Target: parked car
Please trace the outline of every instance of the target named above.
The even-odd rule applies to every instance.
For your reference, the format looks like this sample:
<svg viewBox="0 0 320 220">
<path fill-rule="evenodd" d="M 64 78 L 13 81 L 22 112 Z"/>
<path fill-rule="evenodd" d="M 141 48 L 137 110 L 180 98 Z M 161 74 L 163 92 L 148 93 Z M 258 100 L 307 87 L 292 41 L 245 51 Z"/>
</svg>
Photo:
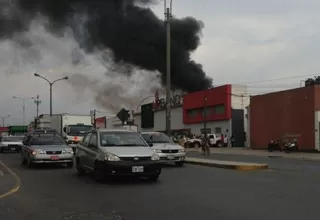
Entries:
<svg viewBox="0 0 320 220">
<path fill-rule="evenodd" d="M 67 146 L 66 142 L 61 137 L 58 133 L 54 132 L 39 131 L 35 131 L 30 133 L 25 137 L 21 151 L 21 156 L 22 164 L 26 164 L 28 167 L 32 167 L 35 164 L 46 164 L 50 163 L 59 164 L 66 164 L 69 168 L 73 168 L 73 162 L 74 156 L 72 148 Z"/>
<path fill-rule="evenodd" d="M 221 136 L 221 134 L 208 134 L 209 139 L 210 143 L 210 147 L 223 147 L 225 143 L 222 143 Z"/>
<path fill-rule="evenodd" d="M 0 143 L 0 153 L 9 152 L 20 152 L 22 144 L 22 138 L 19 136 L 2 136 Z"/>
<path fill-rule="evenodd" d="M 108 177 L 115 176 L 132 176 L 145 177 L 155 182 L 159 177 L 161 173 L 161 164 L 159 155 L 151 148 L 137 132 L 130 130 L 119 130 L 97 129 L 93 129 L 85 134 L 83 139 L 77 146 L 75 155 L 78 174 L 82 175 L 88 172 L 93 173 L 94 178 L 99 182 L 104 182 Z"/>
<path fill-rule="evenodd" d="M 178 144 L 173 142 L 171 138 L 164 134 L 160 132 L 142 132 L 141 134 L 145 141 L 150 145 L 152 145 L 152 148 L 159 154 L 161 162 L 173 162 L 177 165 L 181 167 L 184 163 L 186 155 L 185 150 L 183 147 Z"/>
</svg>

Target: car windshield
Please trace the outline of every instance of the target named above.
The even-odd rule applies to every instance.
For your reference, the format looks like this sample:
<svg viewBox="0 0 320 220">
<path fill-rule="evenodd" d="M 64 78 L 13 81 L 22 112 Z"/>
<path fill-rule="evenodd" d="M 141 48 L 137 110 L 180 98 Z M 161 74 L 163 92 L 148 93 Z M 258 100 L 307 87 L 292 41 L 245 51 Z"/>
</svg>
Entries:
<svg viewBox="0 0 320 220">
<path fill-rule="evenodd" d="M 88 131 L 92 129 L 92 126 L 90 125 L 69 125 L 67 131 L 67 135 L 72 136 L 84 136 L 84 134 Z"/>
<path fill-rule="evenodd" d="M 30 142 L 30 145 L 64 145 L 64 141 L 58 136 L 54 135 L 48 135 L 40 134 L 42 135 L 37 135 L 33 136 L 33 137 Z"/>
<path fill-rule="evenodd" d="M 151 143 L 173 143 L 173 141 L 166 135 L 162 133 L 148 133 L 146 134 L 142 134 L 142 136 L 146 142 Z"/>
<path fill-rule="evenodd" d="M 2 137 L 1 141 L 6 142 L 20 142 L 22 140 L 20 136 L 19 137 L 15 136 L 10 136 L 8 137 Z"/>
<path fill-rule="evenodd" d="M 108 147 L 112 146 L 121 147 L 121 146 L 125 147 L 130 146 L 134 147 L 137 146 L 141 147 L 141 146 L 145 147 L 149 147 L 148 146 L 141 136 L 138 133 L 134 132 L 114 132 L 108 131 L 110 132 L 101 132 L 100 135 L 100 145 L 103 147 Z"/>
</svg>

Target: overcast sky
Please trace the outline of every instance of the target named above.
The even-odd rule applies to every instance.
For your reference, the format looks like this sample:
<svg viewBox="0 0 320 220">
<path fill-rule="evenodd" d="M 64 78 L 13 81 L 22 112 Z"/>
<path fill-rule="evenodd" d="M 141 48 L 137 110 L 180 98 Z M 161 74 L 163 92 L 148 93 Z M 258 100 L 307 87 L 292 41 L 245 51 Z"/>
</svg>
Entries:
<svg viewBox="0 0 320 220">
<path fill-rule="evenodd" d="M 178 17 L 192 16 L 204 22 L 205 26 L 203 31 L 202 44 L 193 56 L 196 61 L 202 64 L 206 73 L 214 79 L 214 84 L 219 85 L 229 83 L 237 83 L 248 84 L 252 95 L 299 86 L 301 80 L 315 75 L 319 72 L 320 34 L 319 28 L 320 24 L 320 0 L 272 0 L 266 1 L 240 0 L 174 0 L 173 14 Z M 59 39 L 47 34 L 39 25 L 36 24 L 26 36 L 32 39 L 33 43 L 37 42 L 34 51 L 25 51 L 9 42 L 0 42 L 0 69 L 2 76 L 0 83 L 0 116 L 12 115 L 6 120 L 6 124 L 22 124 L 22 100 L 12 99 L 12 96 L 31 97 L 39 94 L 42 101 L 40 108 L 40 113 L 49 113 L 49 87 L 46 82 L 33 76 L 34 71 L 52 80 L 68 75 L 78 73 L 84 74 L 89 71 L 98 77 L 103 76 L 101 65 L 93 58 L 87 57 L 89 64 L 97 67 L 93 71 L 82 68 L 75 70 L 70 66 L 70 51 L 77 47 L 76 43 L 70 38 Z M 89 113 L 90 109 L 98 108 L 103 111 L 108 110 L 96 106 L 92 91 L 84 85 L 74 88 L 64 80 L 54 85 L 53 104 L 53 113 Z M 35 116 L 36 107 L 32 100 L 26 100 L 26 117 L 28 122 Z M 157 15 L 163 17 L 163 5 L 152 6 Z M 41 51 L 41 61 L 32 58 L 29 54 L 37 55 L 37 50 Z M 294 78 L 283 80 L 269 80 L 282 77 Z"/>
</svg>

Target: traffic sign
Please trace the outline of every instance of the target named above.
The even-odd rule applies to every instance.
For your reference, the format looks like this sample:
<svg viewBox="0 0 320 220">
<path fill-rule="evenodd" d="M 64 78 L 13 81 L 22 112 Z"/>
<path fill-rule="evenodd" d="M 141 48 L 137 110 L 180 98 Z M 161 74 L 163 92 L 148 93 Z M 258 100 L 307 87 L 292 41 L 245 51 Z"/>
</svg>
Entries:
<svg viewBox="0 0 320 220">
<path fill-rule="evenodd" d="M 127 110 L 123 108 L 118 112 L 118 114 L 116 115 L 122 123 L 127 122 L 130 117 L 129 110 Z"/>
</svg>

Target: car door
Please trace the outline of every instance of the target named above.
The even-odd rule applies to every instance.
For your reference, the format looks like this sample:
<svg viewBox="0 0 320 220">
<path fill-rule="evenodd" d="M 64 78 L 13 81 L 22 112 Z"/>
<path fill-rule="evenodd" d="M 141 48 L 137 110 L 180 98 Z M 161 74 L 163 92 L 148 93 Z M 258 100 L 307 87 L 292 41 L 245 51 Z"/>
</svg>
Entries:
<svg viewBox="0 0 320 220">
<path fill-rule="evenodd" d="M 83 138 L 78 144 L 78 146 L 76 150 L 76 157 L 80 159 L 81 163 L 83 166 L 87 167 L 87 150 L 89 142 L 91 136 L 91 132 L 86 133 Z"/>
<path fill-rule="evenodd" d="M 87 162 L 88 167 L 93 169 L 96 158 L 99 151 L 98 150 L 98 139 L 97 134 L 96 132 L 92 132 L 92 135 L 91 135 L 87 150 Z"/>
</svg>

